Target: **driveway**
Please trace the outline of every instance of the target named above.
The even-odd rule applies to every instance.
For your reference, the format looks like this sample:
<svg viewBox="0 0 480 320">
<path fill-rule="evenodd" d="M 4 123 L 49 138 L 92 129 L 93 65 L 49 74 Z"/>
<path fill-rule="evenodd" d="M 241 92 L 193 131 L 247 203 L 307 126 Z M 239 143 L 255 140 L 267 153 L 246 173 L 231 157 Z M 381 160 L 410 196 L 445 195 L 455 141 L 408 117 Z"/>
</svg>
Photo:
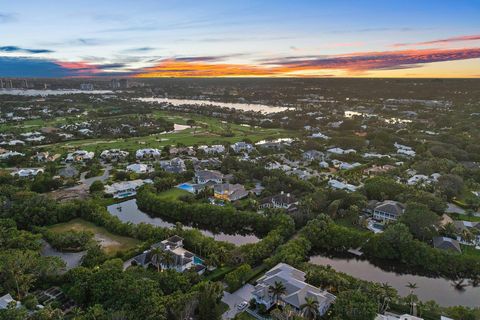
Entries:
<svg viewBox="0 0 480 320">
<path fill-rule="evenodd" d="M 89 178 L 85 178 L 85 177 L 88 172 L 88 171 L 82 173 L 80 177 L 80 181 L 84 183 L 87 187 L 89 187 L 94 183 L 92 182 L 99 181 L 104 182 L 109 179 L 111 168 L 112 170 L 112 165 L 110 164 L 106 164 L 104 167 L 104 171 L 102 175 L 100 176 L 93 177 Z"/>
<path fill-rule="evenodd" d="M 221 301 L 229 305 L 229 310 L 225 312 L 222 316 L 222 320 L 233 319 L 236 314 L 240 312 L 237 308 L 238 305 L 244 301 L 250 302 L 251 298 L 251 294 L 254 290 L 254 286 L 250 284 L 247 284 L 235 292 L 230 294 L 224 290 L 224 295 Z"/>
</svg>

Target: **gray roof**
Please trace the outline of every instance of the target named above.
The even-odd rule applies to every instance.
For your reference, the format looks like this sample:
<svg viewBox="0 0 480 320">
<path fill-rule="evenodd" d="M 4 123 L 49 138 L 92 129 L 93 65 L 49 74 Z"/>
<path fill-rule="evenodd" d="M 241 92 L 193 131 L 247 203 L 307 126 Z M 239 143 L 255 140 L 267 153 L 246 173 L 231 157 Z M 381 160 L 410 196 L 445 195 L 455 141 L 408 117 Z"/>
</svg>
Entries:
<svg viewBox="0 0 480 320">
<path fill-rule="evenodd" d="M 451 250 L 459 252 L 461 252 L 461 248 L 459 242 L 456 240 L 451 238 L 445 237 L 437 237 L 433 238 L 433 243 L 434 247 L 439 249 L 446 250 Z"/>
<path fill-rule="evenodd" d="M 453 222 L 456 228 L 459 232 L 473 228 L 479 229 L 480 231 L 480 222 L 461 221 L 457 221 L 459 220 Z"/>
<path fill-rule="evenodd" d="M 385 201 L 378 203 L 376 207 L 375 206 L 375 211 L 380 211 L 385 212 L 396 215 L 397 216 L 401 215 L 404 211 L 405 210 L 405 206 L 401 203 L 396 201 L 389 200 L 385 200 Z"/>
<path fill-rule="evenodd" d="M 223 174 L 218 171 L 212 170 L 200 170 L 195 172 L 195 176 L 202 179 L 206 180 L 207 179 L 217 180 L 218 179 L 223 179 Z"/>
<path fill-rule="evenodd" d="M 311 297 L 318 301 L 320 304 L 325 303 L 329 304 L 335 300 L 335 296 L 325 291 L 306 283 L 305 280 L 305 273 L 285 263 L 279 263 L 258 280 L 253 293 L 257 296 L 261 297 L 270 296 L 269 287 L 274 285 L 277 282 L 281 282 L 285 287 L 285 294 L 280 299 L 289 304 L 297 308 L 304 304 L 306 297 Z"/>
</svg>

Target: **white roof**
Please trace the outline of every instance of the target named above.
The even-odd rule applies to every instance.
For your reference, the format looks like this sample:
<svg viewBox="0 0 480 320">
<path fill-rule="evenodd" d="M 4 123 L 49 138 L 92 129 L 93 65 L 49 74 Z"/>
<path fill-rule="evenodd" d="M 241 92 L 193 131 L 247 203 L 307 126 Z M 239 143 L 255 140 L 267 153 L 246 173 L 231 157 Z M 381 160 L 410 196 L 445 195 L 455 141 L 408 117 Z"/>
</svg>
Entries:
<svg viewBox="0 0 480 320">
<path fill-rule="evenodd" d="M 144 172 L 148 171 L 149 167 L 149 166 L 145 164 L 140 164 L 137 163 L 129 165 L 126 168 L 127 170 L 139 173 L 140 172 Z"/>
<path fill-rule="evenodd" d="M 17 302 L 14 300 L 10 294 L 3 295 L 5 296 L 0 297 L 0 309 L 7 309 L 7 308 L 11 302 L 16 302 L 17 306 L 17 307 L 19 306 L 19 302 Z"/>
</svg>

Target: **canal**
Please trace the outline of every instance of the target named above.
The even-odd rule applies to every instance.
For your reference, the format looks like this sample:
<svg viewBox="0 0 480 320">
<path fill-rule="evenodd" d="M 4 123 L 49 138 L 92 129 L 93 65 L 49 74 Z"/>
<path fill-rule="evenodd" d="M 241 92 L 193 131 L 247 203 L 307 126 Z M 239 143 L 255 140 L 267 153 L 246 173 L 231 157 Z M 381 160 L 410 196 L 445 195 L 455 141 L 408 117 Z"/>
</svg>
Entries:
<svg viewBox="0 0 480 320">
<path fill-rule="evenodd" d="M 135 224 L 144 223 L 166 228 L 171 228 L 175 227 L 175 224 L 164 220 L 158 217 L 151 217 L 146 213 L 141 211 L 137 206 L 136 199 L 126 201 L 108 206 L 107 209 L 109 213 L 119 218 L 123 222 L 130 222 Z M 196 229 L 205 235 L 213 238 L 218 241 L 223 241 L 238 245 L 258 242 L 260 239 L 254 235 L 246 235 L 234 234 L 236 235 L 221 233 L 212 233 L 211 231 L 185 226 L 185 228 Z"/>
<path fill-rule="evenodd" d="M 381 283 L 386 283 L 398 290 L 399 294 L 403 296 L 409 295 L 410 291 L 406 286 L 409 282 L 416 283 L 418 287 L 414 292 L 422 301 L 435 300 L 440 306 L 452 306 L 461 305 L 471 307 L 480 307 L 480 287 L 474 287 L 469 285 L 462 290 L 457 290 L 452 281 L 442 278 L 433 278 L 411 274 L 403 274 L 391 271 L 386 271 L 366 260 L 361 260 L 353 258 L 333 258 L 320 255 L 310 257 L 310 263 L 324 266 L 329 265 L 335 270 L 363 280 Z M 468 280 L 464 282 L 468 285 Z"/>
</svg>

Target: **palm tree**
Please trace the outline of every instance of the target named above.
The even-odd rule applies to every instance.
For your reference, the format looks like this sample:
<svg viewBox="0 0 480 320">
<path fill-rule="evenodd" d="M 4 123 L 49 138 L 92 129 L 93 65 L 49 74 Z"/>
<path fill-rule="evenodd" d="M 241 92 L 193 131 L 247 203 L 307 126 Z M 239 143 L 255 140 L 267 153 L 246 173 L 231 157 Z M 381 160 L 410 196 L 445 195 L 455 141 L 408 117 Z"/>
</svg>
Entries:
<svg viewBox="0 0 480 320">
<path fill-rule="evenodd" d="M 278 300 L 280 296 L 286 293 L 286 288 L 282 282 L 276 281 L 275 281 L 273 286 L 270 286 L 269 289 L 269 293 L 271 293 L 274 300 L 277 305 L 278 301 Z"/>
<path fill-rule="evenodd" d="M 410 289 L 410 299 L 411 313 L 413 316 L 414 304 L 414 299 L 415 295 L 413 294 L 415 289 L 418 289 L 418 287 L 416 283 L 407 282 L 409 283 L 405 286 Z"/>
<path fill-rule="evenodd" d="M 158 248 L 153 248 L 150 253 L 151 253 L 152 256 L 151 257 L 152 264 L 156 266 L 157 267 L 157 271 L 160 272 L 161 264 L 163 253 L 164 252 L 161 248 L 157 247 Z"/>
<path fill-rule="evenodd" d="M 319 315 L 318 309 L 319 305 L 318 301 L 310 297 L 306 297 L 305 299 L 305 303 L 300 306 L 300 308 L 302 311 L 302 316 L 306 317 L 308 319 L 312 319 L 310 320 L 316 319 Z"/>
<path fill-rule="evenodd" d="M 170 268 L 175 262 L 175 258 L 174 254 L 170 251 L 168 250 L 164 250 L 162 255 L 161 258 L 164 265 L 166 265 L 167 268 Z"/>
<path fill-rule="evenodd" d="M 381 288 L 382 296 L 383 301 L 382 302 L 380 309 L 380 313 L 382 314 L 389 308 L 389 304 L 396 296 L 396 291 L 387 283 L 382 283 L 380 287 Z"/>
<path fill-rule="evenodd" d="M 209 269 L 210 270 L 216 268 L 219 264 L 219 260 L 218 256 L 214 253 L 213 253 L 209 255 L 208 258 L 205 259 L 205 263 Z"/>
</svg>

